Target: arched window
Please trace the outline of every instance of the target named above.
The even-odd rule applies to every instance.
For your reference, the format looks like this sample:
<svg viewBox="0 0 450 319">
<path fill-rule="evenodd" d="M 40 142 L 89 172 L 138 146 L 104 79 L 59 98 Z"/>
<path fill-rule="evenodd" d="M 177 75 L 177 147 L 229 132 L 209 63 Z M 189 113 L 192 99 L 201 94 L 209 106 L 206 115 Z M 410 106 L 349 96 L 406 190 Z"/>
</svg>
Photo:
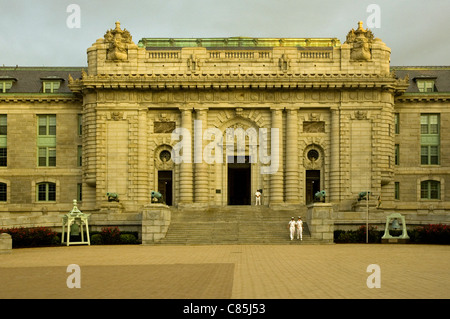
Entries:
<svg viewBox="0 0 450 319">
<path fill-rule="evenodd" d="M 440 186 L 441 186 L 439 181 L 431 180 L 421 181 L 421 199 L 440 199 Z"/>
<path fill-rule="evenodd" d="M 56 201 L 56 185 L 55 183 L 47 182 L 37 183 L 37 201 Z"/>
</svg>

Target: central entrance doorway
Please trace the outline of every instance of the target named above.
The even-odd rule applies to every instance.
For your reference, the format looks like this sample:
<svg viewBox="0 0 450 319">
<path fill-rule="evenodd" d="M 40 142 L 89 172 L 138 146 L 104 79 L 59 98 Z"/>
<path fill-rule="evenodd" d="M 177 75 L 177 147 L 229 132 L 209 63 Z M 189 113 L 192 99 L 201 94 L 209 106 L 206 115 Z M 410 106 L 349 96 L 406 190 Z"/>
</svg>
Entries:
<svg viewBox="0 0 450 319">
<path fill-rule="evenodd" d="M 228 164 L 228 205 L 251 205 L 251 166 L 249 156 L 241 157 L 235 156 L 233 157 L 229 157 Z"/>
<path fill-rule="evenodd" d="M 321 190 L 320 187 L 320 170 L 307 170 L 306 173 L 306 204 L 308 204 L 314 202 L 314 195 Z"/>
<path fill-rule="evenodd" d="M 167 204 L 165 205 L 171 206 L 172 204 L 172 171 L 166 170 L 161 170 L 159 171 L 158 172 L 158 191 L 162 194 L 164 202 Z"/>
</svg>

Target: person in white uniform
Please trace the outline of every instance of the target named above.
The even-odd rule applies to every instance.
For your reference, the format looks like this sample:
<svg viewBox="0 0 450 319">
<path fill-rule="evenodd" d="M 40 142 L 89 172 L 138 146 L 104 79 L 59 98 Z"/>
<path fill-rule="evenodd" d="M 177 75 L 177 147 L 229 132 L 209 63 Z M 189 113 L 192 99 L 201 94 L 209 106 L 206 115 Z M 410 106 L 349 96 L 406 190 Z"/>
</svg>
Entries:
<svg viewBox="0 0 450 319">
<path fill-rule="evenodd" d="M 292 217 L 290 222 L 289 222 L 288 226 L 290 233 L 290 239 L 293 240 L 295 233 L 296 225 L 296 221 L 295 223 L 294 217 Z"/>
<path fill-rule="evenodd" d="M 296 223 L 297 235 L 297 239 L 298 239 L 302 240 L 303 224 L 303 223 L 300 216 L 299 216 L 297 221 Z"/>
<path fill-rule="evenodd" d="M 256 199 L 255 204 L 256 205 L 261 205 L 261 193 L 259 189 L 258 189 L 255 194 Z"/>
</svg>

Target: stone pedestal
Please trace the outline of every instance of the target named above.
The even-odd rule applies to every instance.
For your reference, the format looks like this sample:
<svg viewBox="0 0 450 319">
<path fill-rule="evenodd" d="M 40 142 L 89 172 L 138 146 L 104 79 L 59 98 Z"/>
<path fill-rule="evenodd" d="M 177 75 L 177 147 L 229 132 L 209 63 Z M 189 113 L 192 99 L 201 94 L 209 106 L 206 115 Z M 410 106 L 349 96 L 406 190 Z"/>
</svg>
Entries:
<svg viewBox="0 0 450 319">
<path fill-rule="evenodd" d="M 142 244 L 153 244 L 159 241 L 165 237 L 169 226 L 171 221 L 171 212 L 169 206 L 162 204 L 149 204 L 144 206 L 142 213 Z"/>
<path fill-rule="evenodd" d="M 334 228 L 333 207 L 331 203 L 312 203 L 307 206 L 307 221 L 311 236 L 312 239 L 317 240 L 328 243 L 333 243 L 334 239 Z"/>
<path fill-rule="evenodd" d="M 1 235 L 0 233 L 0 254 L 8 254 L 12 252 L 12 239 L 10 235 L 6 233 L 2 233 Z"/>
</svg>

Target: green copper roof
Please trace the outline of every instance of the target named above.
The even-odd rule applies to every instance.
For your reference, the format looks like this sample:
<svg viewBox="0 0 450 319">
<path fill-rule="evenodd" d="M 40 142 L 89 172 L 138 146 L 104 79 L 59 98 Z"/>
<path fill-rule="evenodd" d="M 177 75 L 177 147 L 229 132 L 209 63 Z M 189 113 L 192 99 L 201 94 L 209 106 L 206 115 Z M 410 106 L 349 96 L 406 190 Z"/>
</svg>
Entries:
<svg viewBox="0 0 450 319">
<path fill-rule="evenodd" d="M 138 43 L 138 47 L 144 47 L 149 49 L 154 48 L 173 48 L 194 47 L 217 48 L 248 48 L 255 49 L 259 48 L 278 47 L 282 46 L 289 47 L 327 47 L 340 46 L 340 40 L 336 38 L 263 38 L 241 37 L 231 37 L 227 38 L 143 38 Z"/>
</svg>

